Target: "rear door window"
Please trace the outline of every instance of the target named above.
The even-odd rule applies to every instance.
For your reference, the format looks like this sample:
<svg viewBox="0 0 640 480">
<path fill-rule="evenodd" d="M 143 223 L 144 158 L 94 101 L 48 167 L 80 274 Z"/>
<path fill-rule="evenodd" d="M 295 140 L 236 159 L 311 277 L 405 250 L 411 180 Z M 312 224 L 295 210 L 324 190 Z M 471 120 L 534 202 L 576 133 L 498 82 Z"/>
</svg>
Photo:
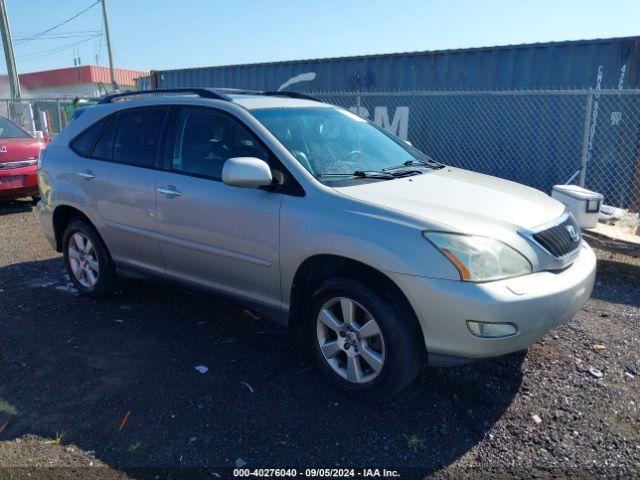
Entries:
<svg viewBox="0 0 640 480">
<path fill-rule="evenodd" d="M 165 108 L 149 108 L 125 111 L 119 114 L 117 131 L 113 148 L 113 161 L 143 167 L 154 167 L 161 137 L 162 130 L 167 111 Z"/>
<path fill-rule="evenodd" d="M 91 156 L 94 158 L 143 167 L 154 167 L 160 143 L 164 122 L 168 111 L 166 107 L 147 108 L 126 110 L 118 113 L 113 117 L 102 133 L 92 152 Z"/>
</svg>

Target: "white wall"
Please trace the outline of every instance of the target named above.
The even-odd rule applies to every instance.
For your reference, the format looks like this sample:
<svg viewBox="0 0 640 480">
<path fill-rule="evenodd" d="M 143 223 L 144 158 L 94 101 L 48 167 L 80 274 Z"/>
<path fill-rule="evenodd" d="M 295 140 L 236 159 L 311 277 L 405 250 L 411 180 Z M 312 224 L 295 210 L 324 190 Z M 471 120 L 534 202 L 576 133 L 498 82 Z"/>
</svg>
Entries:
<svg viewBox="0 0 640 480">
<path fill-rule="evenodd" d="M 109 84 L 87 83 L 81 83 L 79 84 L 67 85 L 55 87 L 48 87 L 28 90 L 22 89 L 22 94 L 24 98 L 35 98 L 33 97 L 47 98 L 64 97 L 62 98 L 87 97 L 96 98 L 108 93 L 112 90 Z M 123 90 L 132 87 L 126 86 L 120 86 Z"/>
</svg>

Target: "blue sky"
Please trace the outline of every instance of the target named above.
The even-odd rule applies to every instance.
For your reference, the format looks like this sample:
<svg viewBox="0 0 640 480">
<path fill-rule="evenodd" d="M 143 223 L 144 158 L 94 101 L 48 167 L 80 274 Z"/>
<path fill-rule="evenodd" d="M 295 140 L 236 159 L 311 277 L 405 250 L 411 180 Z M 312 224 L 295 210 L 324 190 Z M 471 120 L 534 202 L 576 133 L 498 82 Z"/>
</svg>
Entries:
<svg viewBox="0 0 640 480">
<path fill-rule="evenodd" d="M 142 70 L 176 68 L 365 54 L 485 46 L 620 36 L 640 35 L 640 1 L 636 0 L 394 0 L 137 0 L 108 0 L 116 67 Z M 107 64 L 107 55 L 102 36 L 101 9 L 99 3 L 74 20 L 35 40 L 24 41 L 72 16 L 92 4 L 96 0 L 6 0 L 19 72 L 26 72 L 73 66 L 74 50 L 84 64 Z M 5 61 L 0 61 L 0 70 L 6 74 Z"/>
</svg>

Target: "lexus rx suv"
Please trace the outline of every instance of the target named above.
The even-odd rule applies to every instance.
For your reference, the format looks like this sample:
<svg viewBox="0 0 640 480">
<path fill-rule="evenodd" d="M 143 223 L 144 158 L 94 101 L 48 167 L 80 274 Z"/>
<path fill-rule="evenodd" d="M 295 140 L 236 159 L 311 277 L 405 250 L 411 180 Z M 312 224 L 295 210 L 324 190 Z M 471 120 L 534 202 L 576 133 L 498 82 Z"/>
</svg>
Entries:
<svg viewBox="0 0 640 480">
<path fill-rule="evenodd" d="M 48 146 L 38 168 L 42 199 L 38 207 L 44 232 L 54 248 L 62 252 L 71 279 L 81 294 L 105 298 L 116 288 L 118 276 L 147 274 L 228 295 L 275 320 L 301 330 L 318 369 L 344 391 L 365 401 L 385 401 L 410 384 L 423 364 L 446 365 L 523 350 L 578 311 L 590 296 L 597 264 L 593 250 L 582 240 L 578 225 L 562 204 L 543 193 L 516 183 L 444 165 L 350 111 L 288 92 L 230 93 L 207 89 L 178 89 L 112 95 L 84 111 Z"/>
</svg>

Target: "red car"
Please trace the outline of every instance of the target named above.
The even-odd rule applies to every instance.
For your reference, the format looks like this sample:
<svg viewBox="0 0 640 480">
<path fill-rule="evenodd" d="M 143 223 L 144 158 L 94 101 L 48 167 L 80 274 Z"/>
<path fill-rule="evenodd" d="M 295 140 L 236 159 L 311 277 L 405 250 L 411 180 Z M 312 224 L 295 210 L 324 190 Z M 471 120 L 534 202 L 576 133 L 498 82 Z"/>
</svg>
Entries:
<svg viewBox="0 0 640 480">
<path fill-rule="evenodd" d="M 41 152 L 46 146 L 45 142 L 37 139 L 8 118 L 0 117 L 0 200 L 4 200 L 30 196 L 35 200 L 38 196 L 37 173 L 37 165 Z"/>
</svg>

